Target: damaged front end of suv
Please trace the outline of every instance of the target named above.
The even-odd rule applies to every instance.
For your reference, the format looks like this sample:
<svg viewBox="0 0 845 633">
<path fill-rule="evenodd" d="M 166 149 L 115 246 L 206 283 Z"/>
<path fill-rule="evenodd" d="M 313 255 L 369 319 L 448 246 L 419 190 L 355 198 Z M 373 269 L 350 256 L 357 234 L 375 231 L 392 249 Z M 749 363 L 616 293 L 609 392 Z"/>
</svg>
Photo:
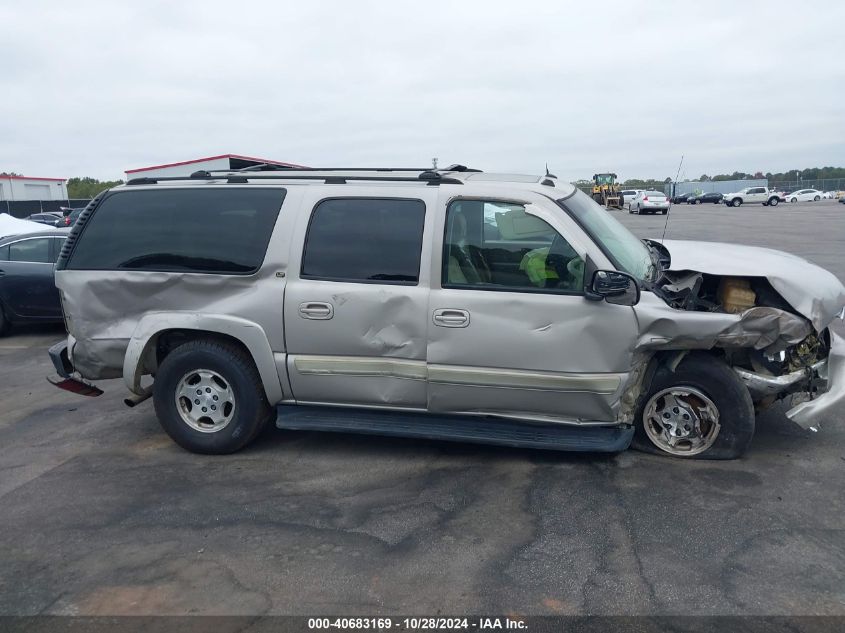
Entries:
<svg viewBox="0 0 845 633">
<path fill-rule="evenodd" d="M 845 288 L 833 274 L 796 256 L 770 249 L 719 243 L 668 240 L 662 243 L 647 240 L 648 245 L 659 256 L 661 272 L 650 287 L 652 299 L 643 301 L 636 308 L 641 333 L 637 346 L 640 351 L 676 350 L 682 353 L 703 348 L 718 353 L 746 386 L 757 409 L 763 409 L 780 400 L 786 400 L 788 418 L 805 428 L 815 430 L 818 418 L 845 398 L 845 342 L 830 329 L 833 320 L 845 314 Z"/>
</svg>

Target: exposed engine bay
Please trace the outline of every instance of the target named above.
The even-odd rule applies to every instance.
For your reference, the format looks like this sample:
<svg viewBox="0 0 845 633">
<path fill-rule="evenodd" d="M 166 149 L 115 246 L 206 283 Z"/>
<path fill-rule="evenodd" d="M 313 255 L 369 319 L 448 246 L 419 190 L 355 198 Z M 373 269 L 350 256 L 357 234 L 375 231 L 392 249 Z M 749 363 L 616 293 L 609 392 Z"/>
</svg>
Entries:
<svg viewBox="0 0 845 633">
<path fill-rule="evenodd" d="M 666 271 L 653 289 L 670 306 L 679 310 L 741 315 L 745 318 L 755 313 L 763 315 L 763 310 L 773 324 L 781 324 L 779 335 L 775 341 L 760 340 L 766 345 L 737 346 L 726 340 L 715 345 L 724 352 L 725 358 L 747 386 L 758 408 L 768 406 L 777 400 L 789 397 L 794 401 L 797 393 L 808 399 L 825 387 L 825 380 L 819 373 L 819 366 L 828 356 L 830 343 L 828 331 L 816 332 L 807 319 L 798 314 L 778 293 L 765 277 L 730 277 L 690 271 Z"/>
</svg>

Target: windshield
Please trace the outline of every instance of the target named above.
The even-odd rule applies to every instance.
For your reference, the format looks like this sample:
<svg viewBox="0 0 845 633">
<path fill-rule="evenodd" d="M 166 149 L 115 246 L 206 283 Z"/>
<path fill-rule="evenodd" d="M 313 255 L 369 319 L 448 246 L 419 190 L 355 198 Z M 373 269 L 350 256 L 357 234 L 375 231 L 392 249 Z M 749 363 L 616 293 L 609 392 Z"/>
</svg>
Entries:
<svg viewBox="0 0 845 633">
<path fill-rule="evenodd" d="M 628 273 L 642 281 L 648 280 L 652 266 L 650 250 L 633 234 L 590 197 L 581 191 L 577 190 L 572 196 L 556 201 L 559 205 L 573 217 L 598 245 L 618 269 Z"/>
<path fill-rule="evenodd" d="M 648 191 L 644 193 L 645 196 L 652 197 L 665 197 L 665 194 L 661 192 L 655 191 Z"/>
</svg>

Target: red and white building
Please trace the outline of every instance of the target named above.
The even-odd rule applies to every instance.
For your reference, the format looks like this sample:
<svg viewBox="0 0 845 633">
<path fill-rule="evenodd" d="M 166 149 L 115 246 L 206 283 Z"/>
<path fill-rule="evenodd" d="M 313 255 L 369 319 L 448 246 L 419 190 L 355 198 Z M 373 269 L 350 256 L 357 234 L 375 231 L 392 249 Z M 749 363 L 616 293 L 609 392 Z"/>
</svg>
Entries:
<svg viewBox="0 0 845 633">
<path fill-rule="evenodd" d="M 125 171 L 126 179 L 149 177 L 187 176 L 194 172 L 202 170 L 235 170 L 265 164 L 279 165 L 285 167 L 301 167 L 301 165 L 273 160 L 232 154 L 221 155 L 131 169 Z"/>
<path fill-rule="evenodd" d="M 38 200 L 43 201 L 68 199 L 67 186 L 67 179 L 59 178 L 29 177 L 22 176 L 0 175 L 0 200 L 5 201 Z"/>
</svg>

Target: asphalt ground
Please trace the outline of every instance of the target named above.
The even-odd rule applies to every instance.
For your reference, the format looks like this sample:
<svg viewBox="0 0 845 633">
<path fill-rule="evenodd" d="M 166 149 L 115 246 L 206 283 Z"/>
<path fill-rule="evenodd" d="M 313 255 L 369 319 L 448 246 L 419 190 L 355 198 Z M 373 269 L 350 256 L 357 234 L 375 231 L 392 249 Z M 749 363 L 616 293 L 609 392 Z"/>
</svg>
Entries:
<svg viewBox="0 0 845 633">
<path fill-rule="evenodd" d="M 758 417 L 757 435 L 745 458 L 731 462 L 682 461 L 629 451 L 615 456 L 566 454 L 424 441 L 270 430 L 244 451 L 228 457 L 201 457 L 179 450 L 160 429 L 149 402 L 128 410 L 121 381 L 104 382 L 102 398 L 84 398 L 61 392 L 44 381 L 51 368 L 45 349 L 64 335 L 61 328 L 21 328 L 0 341 L 0 614 L 430 614 L 441 613 L 582 614 L 845 614 L 845 426 L 841 409 L 822 422 L 820 433 L 800 430 L 776 407 Z M 845 205 L 824 201 L 767 207 L 677 206 L 670 212 L 667 238 L 727 241 L 773 247 L 797 253 L 845 278 Z M 612 212 L 641 237 L 660 237 L 666 217 Z"/>
</svg>

